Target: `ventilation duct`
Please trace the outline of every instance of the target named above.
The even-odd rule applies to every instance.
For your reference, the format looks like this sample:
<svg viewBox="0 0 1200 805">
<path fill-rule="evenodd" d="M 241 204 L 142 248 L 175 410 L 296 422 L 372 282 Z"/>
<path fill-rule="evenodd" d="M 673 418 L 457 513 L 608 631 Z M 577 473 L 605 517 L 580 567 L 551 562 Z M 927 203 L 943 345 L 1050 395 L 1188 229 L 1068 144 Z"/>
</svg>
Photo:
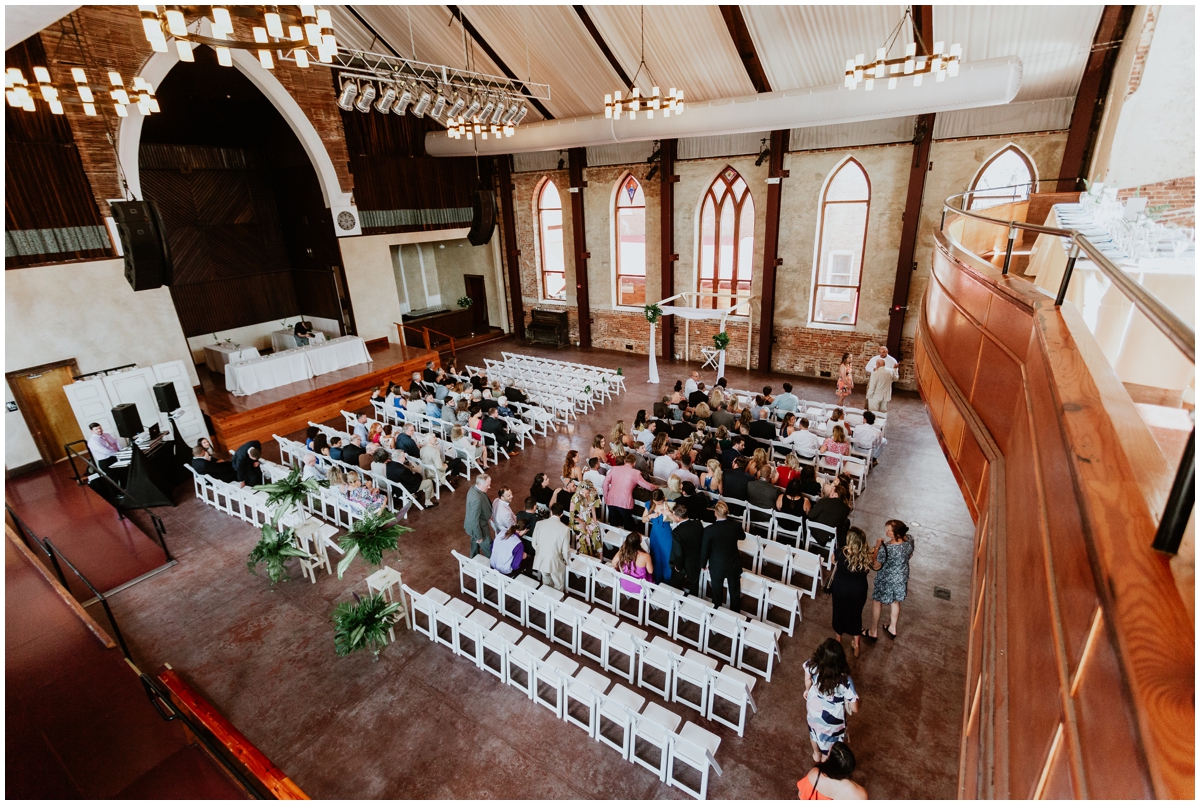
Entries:
<svg viewBox="0 0 1200 805">
<path fill-rule="evenodd" d="M 544 121 L 523 126 L 517 137 L 501 140 L 452 140 L 443 132 L 429 132 L 426 136 L 426 153 L 431 156 L 469 156 L 477 153 L 493 155 L 609 145 L 615 143 L 664 139 L 739 134 L 859 122 L 1006 104 L 1014 99 L 1021 85 L 1022 65 L 1017 55 L 962 65 L 958 77 L 944 82 L 925 82 L 919 88 L 906 81 L 895 89 L 847 90 L 841 83 L 818 88 L 767 93 L 706 102 L 689 102 L 683 116 L 667 118 L 606 119 L 603 114 L 582 118 Z"/>
</svg>

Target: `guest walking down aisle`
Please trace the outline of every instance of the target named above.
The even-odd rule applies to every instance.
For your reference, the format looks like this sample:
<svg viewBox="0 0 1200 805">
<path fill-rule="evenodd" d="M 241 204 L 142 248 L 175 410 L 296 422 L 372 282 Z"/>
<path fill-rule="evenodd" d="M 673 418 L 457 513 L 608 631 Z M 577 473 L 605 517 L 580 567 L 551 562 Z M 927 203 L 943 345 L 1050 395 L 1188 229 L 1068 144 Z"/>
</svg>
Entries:
<svg viewBox="0 0 1200 805">
<path fill-rule="evenodd" d="M 891 639 L 897 637 L 897 626 L 901 602 L 905 600 L 909 575 L 909 565 L 915 547 L 907 526 L 903 522 L 894 519 L 887 521 L 885 526 L 887 537 L 878 539 L 875 546 L 876 576 L 872 595 L 873 601 L 872 625 L 869 636 L 877 639 L 881 613 L 883 604 L 890 604 L 890 628 L 885 627 L 885 631 Z"/>
<path fill-rule="evenodd" d="M 804 663 L 806 711 L 814 762 L 824 761 L 835 743 L 847 741 L 846 719 L 858 711 L 859 698 L 850 675 L 849 666 L 841 643 L 833 638 L 828 638 L 819 645 L 810 658 Z"/>
</svg>

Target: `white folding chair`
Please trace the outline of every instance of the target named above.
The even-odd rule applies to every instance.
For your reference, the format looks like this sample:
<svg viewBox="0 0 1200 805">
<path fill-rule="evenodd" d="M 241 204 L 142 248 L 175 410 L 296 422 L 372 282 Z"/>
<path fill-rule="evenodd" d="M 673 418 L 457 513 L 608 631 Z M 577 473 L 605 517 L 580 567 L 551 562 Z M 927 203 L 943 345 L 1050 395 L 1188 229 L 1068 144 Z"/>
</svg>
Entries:
<svg viewBox="0 0 1200 805">
<path fill-rule="evenodd" d="M 680 716 L 651 701 L 634 721 L 630 743 L 629 760 L 656 773 L 660 781 L 665 782 L 671 742 L 682 720 Z M 658 760 L 654 761 L 639 754 L 645 744 L 658 750 Z"/>
<path fill-rule="evenodd" d="M 502 612 L 505 577 L 489 565 L 485 567 L 481 565 L 480 578 L 480 599 L 481 603 Z"/>
<path fill-rule="evenodd" d="M 606 676 L 586 667 L 582 667 L 575 675 L 566 681 L 566 686 L 563 696 L 563 719 L 585 730 L 595 740 L 599 722 L 599 712 L 605 694 L 612 683 Z M 578 713 L 581 709 L 586 709 L 586 718 Z"/>
<path fill-rule="evenodd" d="M 595 607 L 581 622 L 577 649 L 578 653 L 603 665 L 606 653 L 609 633 L 615 629 L 619 621 L 617 616 Z"/>
<path fill-rule="evenodd" d="M 755 677 L 737 669 L 731 665 L 726 665 L 719 670 L 711 672 L 708 690 L 708 718 L 736 730 L 739 737 L 743 737 L 748 709 L 758 712 L 752 693 L 756 681 Z M 737 715 L 733 718 L 726 718 L 718 707 L 718 703 L 732 705 Z"/>
<path fill-rule="evenodd" d="M 553 621 L 551 629 L 551 641 L 568 647 L 572 653 L 578 653 L 581 625 L 583 621 L 591 611 L 591 607 L 575 598 L 565 597 L 562 601 L 555 604 L 553 612 Z"/>
<path fill-rule="evenodd" d="M 612 688 L 601 700 L 598 710 L 595 739 L 621 752 L 623 759 L 630 760 L 633 742 L 632 738 L 635 721 L 646 702 L 644 697 L 619 684 L 615 684 Z"/>
<path fill-rule="evenodd" d="M 639 647 L 638 666 L 638 686 L 655 692 L 665 699 L 669 700 L 672 687 L 672 679 L 676 660 L 684 653 L 682 648 L 661 636 L 656 636 L 648 643 L 642 642 Z M 648 679 L 647 668 L 662 672 L 663 678 L 661 688 Z"/>
<path fill-rule="evenodd" d="M 778 635 L 781 630 L 773 625 L 758 621 L 746 621 L 739 637 L 739 651 L 736 665 L 738 669 L 745 670 L 763 677 L 769 683 L 775 658 L 779 655 Z M 753 653 L 761 654 L 764 659 L 762 667 L 749 661 Z"/>
<path fill-rule="evenodd" d="M 435 626 L 434 637 L 435 641 L 451 649 L 456 651 L 459 624 L 460 620 L 465 620 L 474 609 L 465 600 L 454 598 L 439 608 L 435 614 Z"/>
<path fill-rule="evenodd" d="M 791 548 L 787 576 L 784 582 L 798 589 L 804 594 L 815 600 L 816 591 L 821 579 L 821 560 L 819 556 L 806 550 Z"/>
<path fill-rule="evenodd" d="M 610 566 L 596 563 L 593 567 L 591 579 L 591 602 L 615 613 L 617 595 L 620 588 L 619 579 L 620 575 Z"/>
<path fill-rule="evenodd" d="M 768 540 L 772 539 L 773 510 L 763 508 L 747 503 L 745 519 L 747 533 Z"/>
<path fill-rule="evenodd" d="M 554 712 L 558 718 L 562 719 L 566 700 L 565 693 L 567 682 L 579 668 L 579 663 L 554 650 L 547 659 L 537 664 L 533 684 L 534 700 Z"/>
<path fill-rule="evenodd" d="M 833 552 L 836 546 L 836 529 L 807 519 L 806 524 L 806 533 L 803 549 L 811 553 L 815 553 L 821 557 L 821 564 L 827 569 L 831 569 L 833 564 Z"/>
<path fill-rule="evenodd" d="M 522 639 L 522 633 L 510 624 L 500 621 L 493 626 L 482 637 L 481 662 L 480 667 L 485 671 L 495 676 L 504 684 L 508 683 L 508 665 L 507 658 L 508 652 Z M 494 666 L 490 660 L 493 656 L 497 662 Z M 483 609 L 475 612 L 483 613 Z"/>
<path fill-rule="evenodd" d="M 603 668 L 608 672 L 618 674 L 632 684 L 637 669 L 638 647 L 646 640 L 647 632 L 631 624 L 622 622 L 613 630 L 608 633 L 604 651 Z M 624 659 L 623 666 L 616 661 Z"/>
<path fill-rule="evenodd" d="M 519 576 L 511 578 L 500 574 L 502 596 L 500 609 L 504 616 L 516 621 L 523 626 L 527 623 L 527 601 L 538 583 L 528 576 Z"/>
<path fill-rule="evenodd" d="M 743 573 L 740 580 L 741 599 L 741 612 L 747 614 L 751 617 L 762 618 L 763 601 L 768 594 L 768 589 L 762 578 L 752 573 Z"/>
<path fill-rule="evenodd" d="M 460 592 L 481 604 L 482 565 L 452 549 L 452 554 L 458 563 L 460 580 Z M 469 586 L 468 581 L 472 582 Z"/>
<path fill-rule="evenodd" d="M 400 608 L 396 614 L 396 618 L 404 616 L 407 622 L 407 611 L 403 593 L 402 575 L 396 570 L 385 565 L 379 570 L 368 576 L 366 580 L 368 594 L 381 593 L 386 601 L 392 603 L 399 602 Z M 392 641 L 395 642 L 394 626 L 389 629 L 389 635 Z M 328 566 L 328 558 L 325 562 Z"/>
<path fill-rule="evenodd" d="M 737 643 L 742 624 L 747 620 L 743 614 L 731 612 L 723 607 L 712 611 L 707 626 L 703 643 L 703 652 L 731 663 L 735 661 L 737 654 Z M 727 641 L 728 648 L 725 647 Z"/>
<path fill-rule="evenodd" d="M 668 585 L 655 585 L 647 598 L 646 609 L 645 625 L 658 629 L 669 635 L 673 634 L 675 626 L 674 613 L 676 602 L 682 597 L 677 594 Z"/>
<path fill-rule="evenodd" d="M 763 603 L 761 620 L 766 621 L 780 628 L 790 636 L 794 635 L 796 622 L 803 620 L 800 605 L 800 591 L 792 587 L 779 584 L 769 584 L 766 588 L 766 593 Z M 781 623 L 771 617 L 781 611 L 786 617 L 786 623 Z"/>
<path fill-rule="evenodd" d="M 644 623 L 649 587 L 649 583 L 623 574 L 619 574 L 619 581 L 616 587 L 616 610 L 617 614 L 634 621 L 640 625 Z M 626 584 L 637 588 L 634 592 L 626 588 Z"/>
<path fill-rule="evenodd" d="M 478 667 L 483 667 L 484 645 L 484 636 L 496 625 L 497 619 L 482 609 L 474 609 L 466 619 L 460 621 L 455 646 L 456 653 L 471 660 Z"/>
<path fill-rule="evenodd" d="M 427 636 L 432 642 L 434 638 L 437 604 L 426 596 L 417 592 L 406 585 L 401 588 L 409 597 L 410 628 Z M 420 622 L 423 615 L 424 625 Z"/>
<path fill-rule="evenodd" d="M 803 518 L 776 512 L 774 516 L 774 539 L 782 544 L 798 547 L 802 545 L 804 540 L 803 527 Z"/>
<path fill-rule="evenodd" d="M 706 715 L 708 692 L 708 672 L 717 668 L 718 662 L 714 659 L 692 649 L 688 649 L 683 655 L 677 658 L 672 681 L 671 701 L 681 703 L 690 708 L 698 711 L 702 716 Z M 684 694 L 685 684 L 696 688 L 698 692 L 694 698 Z"/>
<path fill-rule="evenodd" d="M 536 687 L 536 677 L 538 664 L 545 659 L 552 649 L 532 636 L 525 636 L 513 647 L 509 649 L 506 655 L 506 675 L 508 684 L 523 691 L 528 698 L 534 698 Z"/>
<path fill-rule="evenodd" d="M 585 601 L 591 601 L 591 581 L 593 566 L 582 555 L 572 554 L 569 559 L 566 570 L 566 593 L 577 596 Z"/>
<path fill-rule="evenodd" d="M 708 620 L 714 608 L 711 602 L 700 599 L 694 596 L 688 596 L 677 601 L 674 614 L 675 630 L 672 636 L 675 640 L 685 643 L 699 650 L 703 647 Z M 691 637 L 690 630 L 691 625 L 695 627 L 695 637 Z"/>
<path fill-rule="evenodd" d="M 759 542 L 758 568 L 756 572 L 766 578 L 780 580 L 786 582 L 788 567 L 790 556 L 789 549 L 785 546 L 771 541 L 763 540 Z M 769 574 L 767 569 L 778 569 L 778 577 Z"/>
<path fill-rule="evenodd" d="M 721 740 L 719 736 L 689 721 L 672 741 L 666 782 L 684 791 L 701 800 L 706 800 L 709 771 L 711 767 L 720 776 L 723 772 L 715 759 L 715 754 L 719 747 Z M 676 775 L 676 764 L 682 764 L 701 773 L 700 785 L 698 789 L 694 789 L 682 778 Z"/>
<path fill-rule="evenodd" d="M 554 607 L 564 599 L 564 593 L 548 586 L 544 585 L 532 591 L 526 600 L 526 627 L 543 635 L 547 640 L 552 639 L 553 615 Z"/>
</svg>

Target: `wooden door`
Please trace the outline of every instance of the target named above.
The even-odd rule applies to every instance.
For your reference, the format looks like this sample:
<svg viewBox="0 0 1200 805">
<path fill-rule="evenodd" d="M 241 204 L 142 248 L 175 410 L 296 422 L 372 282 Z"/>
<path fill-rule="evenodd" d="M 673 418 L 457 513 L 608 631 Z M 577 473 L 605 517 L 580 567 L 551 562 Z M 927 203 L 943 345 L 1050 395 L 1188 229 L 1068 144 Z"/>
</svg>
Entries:
<svg viewBox="0 0 1200 805">
<path fill-rule="evenodd" d="M 475 275 L 464 275 L 466 295 L 472 299 L 472 334 L 486 333 L 489 329 L 488 318 L 488 307 L 485 280 L 483 276 Z"/>
<path fill-rule="evenodd" d="M 49 465 L 66 457 L 64 444 L 84 438 L 63 387 L 73 383 L 73 378 L 78 372 L 75 360 L 71 359 L 16 372 L 7 373 L 6 377 L 16 402 L 29 427 L 43 460 Z"/>
</svg>

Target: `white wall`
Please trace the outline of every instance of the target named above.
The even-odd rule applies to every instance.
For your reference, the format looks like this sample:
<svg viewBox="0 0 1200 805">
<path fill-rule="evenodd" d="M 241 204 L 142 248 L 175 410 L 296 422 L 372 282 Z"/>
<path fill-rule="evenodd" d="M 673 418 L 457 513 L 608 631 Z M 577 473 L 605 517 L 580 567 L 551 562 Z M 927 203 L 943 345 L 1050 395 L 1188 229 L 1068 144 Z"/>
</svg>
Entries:
<svg viewBox="0 0 1200 805">
<path fill-rule="evenodd" d="M 191 367 L 191 355 L 167 287 L 135 293 L 124 278 L 124 261 L 117 259 L 80 263 L 24 268 L 5 272 L 5 367 L 8 372 L 75 357 L 80 371 L 86 373 L 130 363 L 145 367 L 172 360 L 183 360 Z M 7 467 L 16 467 L 40 460 L 22 412 L 5 413 L 5 462 Z M 188 368 L 192 384 L 199 384 L 194 368 Z M 6 400 L 13 399 L 6 386 Z"/>
<path fill-rule="evenodd" d="M 1162 5 L 1139 86 L 1123 103 L 1108 160 L 1108 170 L 1103 180 L 1111 186 L 1127 188 L 1195 175 L 1195 7 Z"/>
<path fill-rule="evenodd" d="M 281 320 L 274 320 L 217 332 L 220 342 L 228 339 L 245 347 L 254 346 L 261 354 L 272 347 L 271 333 L 286 327 L 291 329 L 302 316 L 291 316 Z M 194 364 L 204 364 L 206 359 L 204 348 L 215 343 L 211 333 L 187 339 Z M 304 320 L 312 322 L 314 330 L 324 333 L 327 338 L 335 338 L 341 335 L 340 324 L 335 320 L 303 315 Z"/>
</svg>

